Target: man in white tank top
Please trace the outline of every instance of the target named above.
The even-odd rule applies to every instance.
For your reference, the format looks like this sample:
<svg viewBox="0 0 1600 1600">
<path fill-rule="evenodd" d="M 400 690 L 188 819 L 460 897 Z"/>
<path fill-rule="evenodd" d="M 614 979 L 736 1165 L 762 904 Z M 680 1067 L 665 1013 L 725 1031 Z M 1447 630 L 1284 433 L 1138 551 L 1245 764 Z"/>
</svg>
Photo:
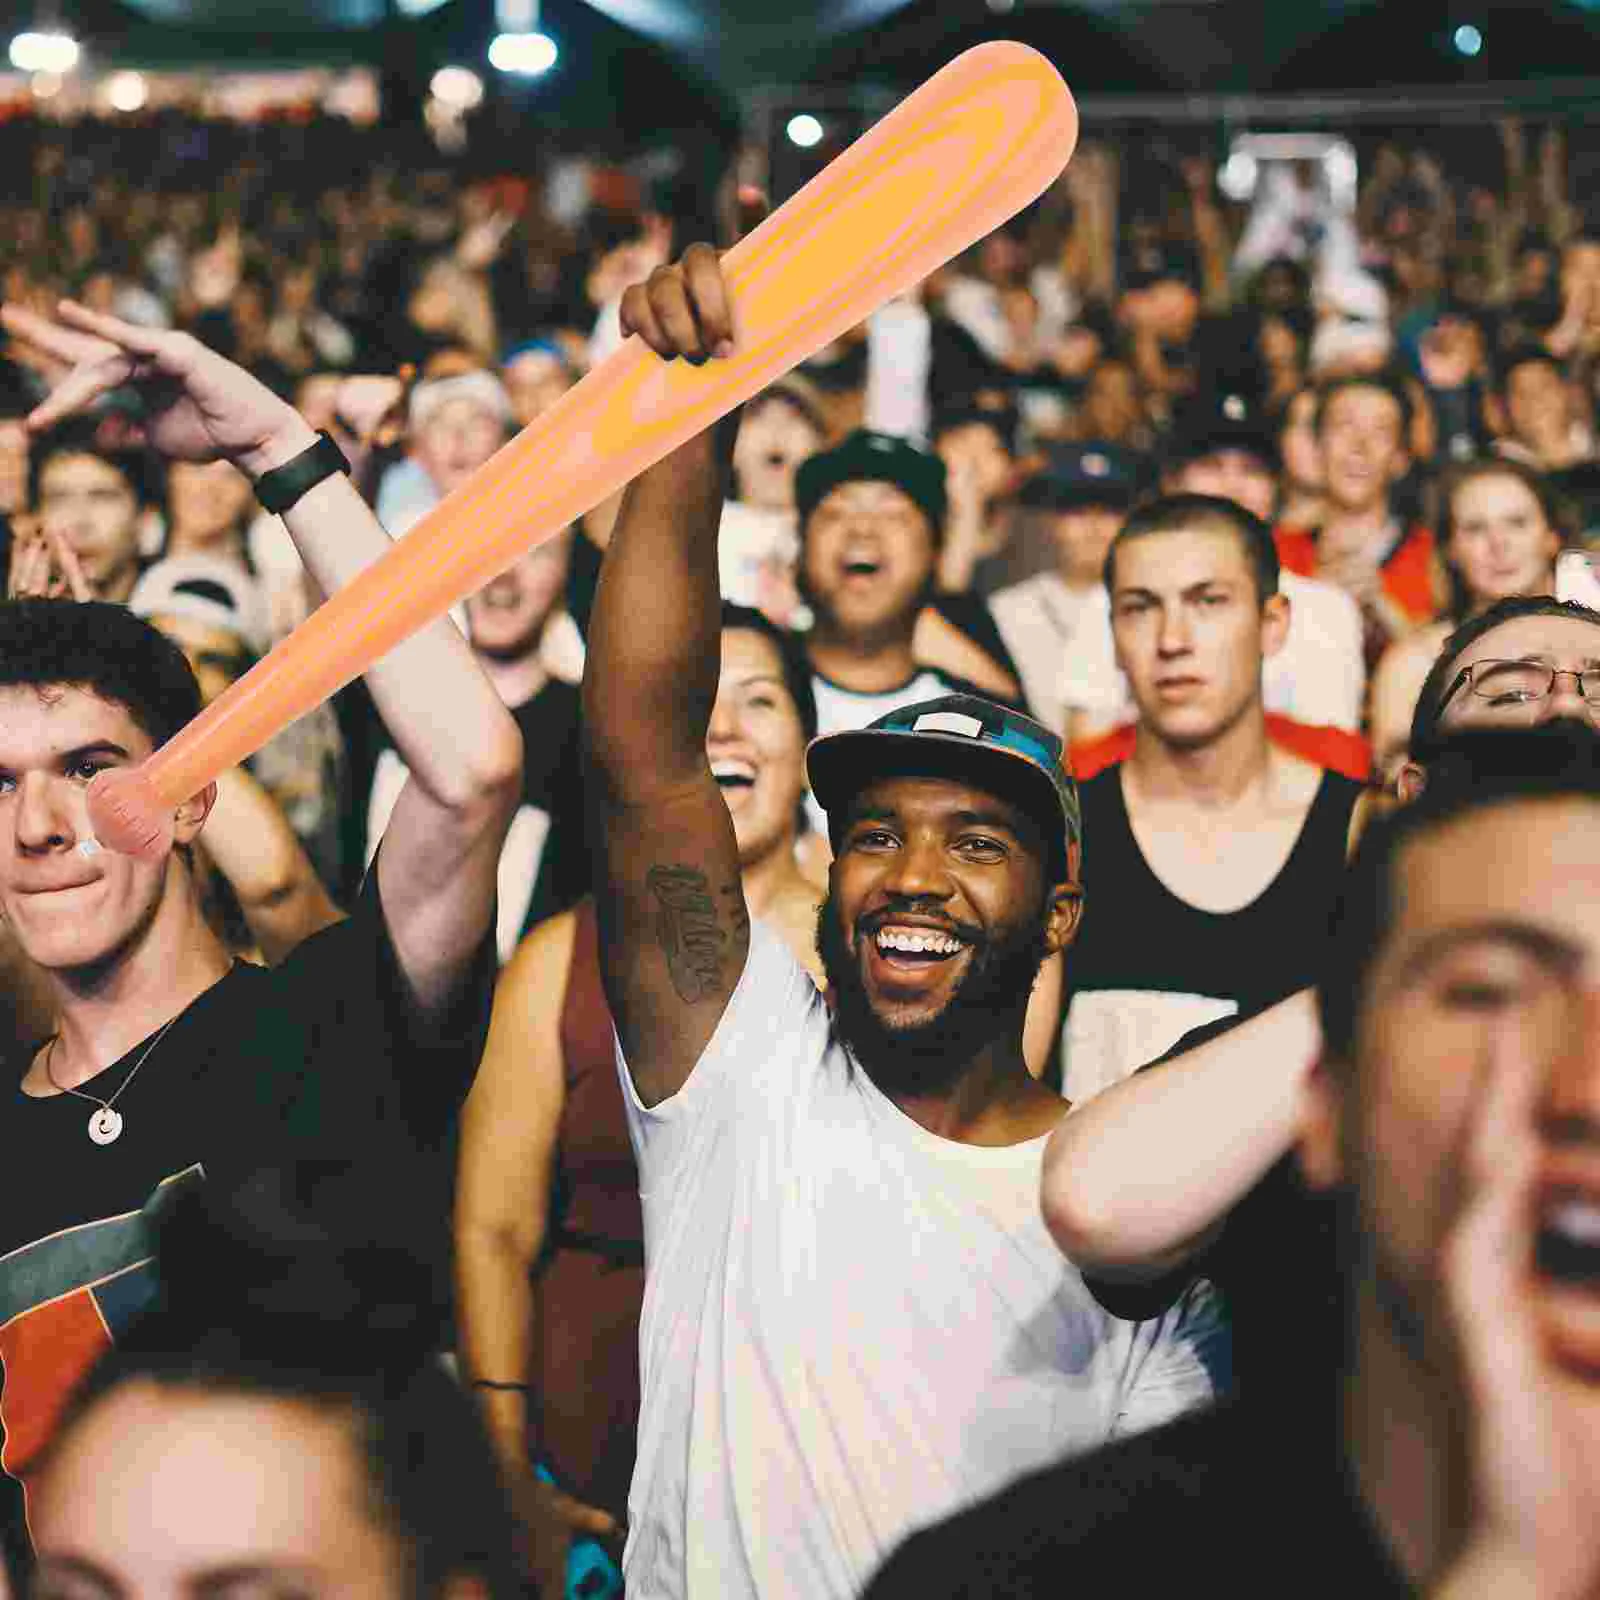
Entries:
<svg viewBox="0 0 1600 1600">
<path fill-rule="evenodd" d="M 737 416 L 682 447 L 632 485 L 598 586 L 584 694 L 598 852 L 601 958 L 643 1199 L 648 1274 L 640 1336 L 643 1394 L 625 1569 L 629 1593 L 653 1600 L 851 1600 L 906 1532 L 1045 1462 L 1202 1405 L 1215 1393 L 1225 1340 L 1204 1285 L 1155 1322 L 1121 1322 L 1103 1311 L 1045 1233 L 1038 1202 L 1043 1147 L 1067 1107 L 1027 1071 L 1021 1043 L 1029 992 L 1042 960 L 1069 944 L 1079 915 L 1077 800 L 1055 737 L 1031 720 L 972 696 L 947 697 L 814 744 L 808 765 L 836 850 L 819 931 L 831 1005 L 778 938 L 750 923 L 732 827 L 704 749 L 719 663 L 716 527 Z M 666 359 L 727 353 L 732 327 L 716 254 L 697 245 L 680 266 L 625 295 L 621 323 Z"/>
</svg>

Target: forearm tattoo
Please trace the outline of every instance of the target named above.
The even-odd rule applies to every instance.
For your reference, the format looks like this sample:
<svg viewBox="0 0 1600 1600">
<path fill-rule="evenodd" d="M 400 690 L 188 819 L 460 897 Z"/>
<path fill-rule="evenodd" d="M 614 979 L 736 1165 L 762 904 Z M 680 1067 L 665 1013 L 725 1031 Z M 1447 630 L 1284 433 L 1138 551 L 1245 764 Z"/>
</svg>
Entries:
<svg viewBox="0 0 1600 1600">
<path fill-rule="evenodd" d="M 707 874 L 692 868 L 656 866 L 647 873 L 647 885 L 659 908 L 656 923 L 658 943 L 665 954 L 673 987 L 682 1000 L 692 1005 L 721 993 L 722 961 L 729 943 L 749 926 L 740 884 L 735 880 L 714 894 Z M 718 898 L 731 902 L 731 915 L 725 916 L 718 906 Z"/>
</svg>

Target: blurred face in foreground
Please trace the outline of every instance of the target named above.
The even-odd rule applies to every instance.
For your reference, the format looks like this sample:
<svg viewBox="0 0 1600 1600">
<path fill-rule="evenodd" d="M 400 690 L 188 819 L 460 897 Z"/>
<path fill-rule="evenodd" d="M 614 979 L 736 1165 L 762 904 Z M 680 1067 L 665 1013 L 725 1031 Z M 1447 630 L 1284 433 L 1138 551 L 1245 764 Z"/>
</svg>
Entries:
<svg viewBox="0 0 1600 1600">
<path fill-rule="evenodd" d="M 1339 1063 L 1320 1078 L 1305 1152 L 1308 1170 L 1322 1183 L 1347 1182 L 1356 1190 L 1370 1289 L 1396 1337 L 1428 1361 L 1449 1322 L 1440 1287 L 1440 1255 L 1462 1198 L 1464 1142 L 1482 1090 L 1491 1050 L 1506 1031 L 1540 1074 L 1537 1258 L 1525 1286 L 1545 1337 L 1547 1356 L 1573 1383 L 1574 1403 L 1600 1406 L 1600 876 L 1600 806 L 1583 797 L 1532 797 L 1484 808 L 1435 827 L 1402 847 L 1390 871 L 1395 918 L 1368 974 L 1358 1019 L 1354 1063 Z"/>
<path fill-rule="evenodd" d="M 42 1600 L 176 1600 L 203 1594 L 221 1600 L 321 1600 L 357 1595 L 396 1600 L 416 1594 L 402 1541 L 380 1521 L 352 1422 L 333 1410 L 288 1400 L 187 1392 L 132 1381 L 100 1400 L 67 1431 L 41 1474 L 29 1518 L 40 1561 L 34 1593 Z"/>
</svg>

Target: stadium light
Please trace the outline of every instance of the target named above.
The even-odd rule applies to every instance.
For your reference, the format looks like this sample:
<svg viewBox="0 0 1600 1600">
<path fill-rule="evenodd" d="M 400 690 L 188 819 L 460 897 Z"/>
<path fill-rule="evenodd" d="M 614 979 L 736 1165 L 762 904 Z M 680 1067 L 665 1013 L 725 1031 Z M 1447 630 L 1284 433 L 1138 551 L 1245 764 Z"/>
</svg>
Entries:
<svg viewBox="0 0 1600 1600">
<path fill-rule="evenodd" d="M 40 32 L 28 31 L 17 34 L 11 41 L 9 53 L 12 64 L 19 72 L 63 75 L 74 70 L 80 58 L 80 49 L 75 39 L 62 32 Z"/>
<path fill-rule="evenodd" d="M 542 32 L 525 33 L 500 33 L 489 45 L 488 58 L 492 66 L 504 73 L 523 76 L 538 76 L 549 70 L 558 59 L 559 51 L 554 40 Z"/>
<path fill-rule="evenodd" d="M 484 98 L 485 87 L 480 75 L 467 68 L 456 66 L 445 66 L 435 73 L 430 83 L 431 92 L 436 99 L 453 110 L 466 111 L 478 106 Z"/>
<path fill-rule="evenodd" d="M 812 148 L 820 142 L 824 134 L 823 124 L 815 116 L 808 114 L 799 114 L 790 119 L 786 128 L 787 135 L 791 142 L 803 148 Z"/>
<path fill-rule="evenodd" d="M 148 88 L 145 79 L 139 72 L 123 71 L 113 74 L 107 81 L 105 89 L 107 99 L 114 110 L 125 113 L 137 112 L 145 105 L 148 98 Z"/>
<path fill-rule="evenodd" d="M 1453 41 L 1456 50 L 1463 56 L 1471 58 L 1480 54 L 1484 43 L 1483 34 L 1479 28 L 1471 24 L 1463 24 L 1454 30 Z"/>
</svg>

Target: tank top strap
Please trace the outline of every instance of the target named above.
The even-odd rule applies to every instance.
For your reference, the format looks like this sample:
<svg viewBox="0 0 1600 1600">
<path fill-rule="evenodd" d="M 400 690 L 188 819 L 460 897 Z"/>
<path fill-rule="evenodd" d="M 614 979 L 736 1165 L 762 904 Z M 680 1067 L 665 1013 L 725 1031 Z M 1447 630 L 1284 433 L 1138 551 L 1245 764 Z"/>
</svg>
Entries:
<svg viewBox="0 0 1600 1600">
<path fill-rule="evenodd" d="M 1333 770 L 1325 770 L 1295 845 L 1276 883 L 1296 895 L 1316 896 L 1317 903 L 1336 886 L 1345 869 L 1352 817 L 1364 786 Z"/>
</svg>

